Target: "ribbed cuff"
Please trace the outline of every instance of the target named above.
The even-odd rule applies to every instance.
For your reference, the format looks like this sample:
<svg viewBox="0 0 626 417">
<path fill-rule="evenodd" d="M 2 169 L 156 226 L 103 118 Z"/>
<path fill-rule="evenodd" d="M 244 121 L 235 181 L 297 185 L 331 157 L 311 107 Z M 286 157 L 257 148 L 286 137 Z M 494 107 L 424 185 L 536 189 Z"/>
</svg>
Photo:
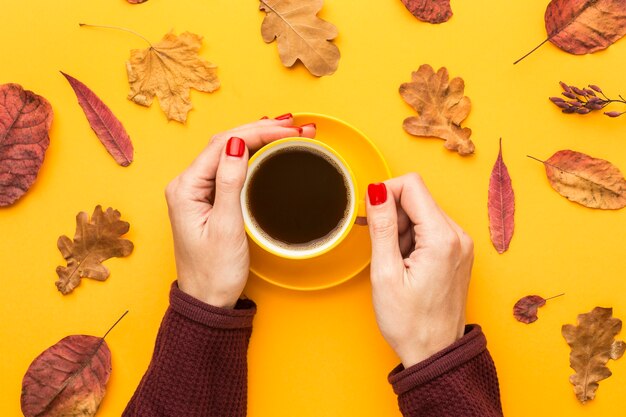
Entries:
<svg viewBox="0 0 626 417">
<path fill-rule="evenodd" d="M 416 387 L 424 384 L 440 376 L 449 372 L 472 359 L 482 353 L 486 348 L 486 339 L 480 326 L 476 324 L 466 326 L 464 336 L 451 345 L 427 359 L 406 369 L 401 364 L 389 373 L 388 381 L 392 384 L 394 391 L 398 396 Z"/>
<path fill-rule="evenodd" d="M 170 305 L 171 309 L 184 316 L 208 327 L 224 329 L 235 329 L 252 327 L 252 323 L 256 310 L 256 304 L 250 299 L 238 300 L 234 309 L 219 308 L 205 303 L 180 290 L 176 281 L 172 283 L 170 294 Z"/>
</svg>

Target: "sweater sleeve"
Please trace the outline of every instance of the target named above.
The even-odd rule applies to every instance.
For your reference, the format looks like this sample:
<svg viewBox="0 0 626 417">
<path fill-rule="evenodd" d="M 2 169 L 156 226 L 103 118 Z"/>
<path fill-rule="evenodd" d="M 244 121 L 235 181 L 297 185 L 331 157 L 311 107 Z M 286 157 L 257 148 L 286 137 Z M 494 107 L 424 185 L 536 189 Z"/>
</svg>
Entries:
<svg viewBox="0 0 626 417">
<path fill-rule="evenodd" d="M 398 404 L 404 417 L 502 417 L 498 380 L 494 363 L 486 347 L 486 339 L 479 325 L 468 325 L 464 336 L 452 345 L 423 361 L 406 369 L 401 364 L 390 373 L 389 381 L 398 397 Z"/>
<path fill-rule="evenodd" d="M 247 403 L 247 352 L 256 306 L 251 300 L 239 300 L 234 309 L 222 309 L 204 303 L 181 291 L 174 281 L 170 293 L 170 305 L 164 316 L 158 333 L 152 358 L 148 368 L 123 414 L 124 417 L 242 417 L 246 415 Z"/>
</svg>

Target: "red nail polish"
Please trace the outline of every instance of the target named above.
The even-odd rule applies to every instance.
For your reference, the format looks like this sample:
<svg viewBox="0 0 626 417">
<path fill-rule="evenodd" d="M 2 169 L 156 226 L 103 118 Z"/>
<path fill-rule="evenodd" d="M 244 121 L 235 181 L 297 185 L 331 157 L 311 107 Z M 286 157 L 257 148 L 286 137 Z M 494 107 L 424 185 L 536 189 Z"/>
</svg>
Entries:
<svg viewBox="0 0 626 417">
<path fill-rule="evenodd" d="M 288 126 L 288 128 L 297 129 L 299 133 L 299 136 L 301 136 L 303 132 L 303 128 L 298 126 Z"/>
<path fill-rule="evenodd" d="M 314 123 L 308 123 L 301 126 L 302 127 L 313 127 L 311 128 L 316 129 L 316 124 Z"/>
<path fill-rule="evenodd" d="M 264 116 L 259 119 L 262 120 L 269 119 L 269 117 L 268 116 Z"/>
<path fill-rule="evenodd" d="M 292 118 L 294 116 L 290 113 L 287 113 L 276 117 L 275 119 L 278 120 L 284 120 Z"/>
<path fill-rule="evenodd" d="M 379 205 L 385 203 L 387 196 L 387 191 L 386 187 L 384 183 L 378 183 L 374 184 L 368 184 L 368 193 L 370 204 L 374 206 Z"/>
<path fill-rule="evenodd" d="M 231 137 L 227 142 L 225 151 L 228 156 L 238 157 L 242 157 L 245 151 L 245 143 L 242 138 L 235 137 Z"/>
</svg>

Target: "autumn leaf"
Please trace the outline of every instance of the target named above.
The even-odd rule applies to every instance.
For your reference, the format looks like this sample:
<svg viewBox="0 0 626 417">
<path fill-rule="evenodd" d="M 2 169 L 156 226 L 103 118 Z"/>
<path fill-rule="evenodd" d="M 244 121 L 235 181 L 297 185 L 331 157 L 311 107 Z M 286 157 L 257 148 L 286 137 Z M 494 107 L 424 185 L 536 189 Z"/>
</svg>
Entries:
<svg viewBox="0 0 626 417">
<path fill-rule="evenodd" d="M 133 146 L 129 136 L 122 124 L 115 116 L 109 108 L 99 98 L 96 94 L 80 81 L 67 74 L 60 72 L 67 79 L 74 91 L 78 99 L 79 104 L 83 110 L 92 128 L 109 153 L 120 166 L 127 166 L 133 161 Z"/>
<path fill-rule="evenodd" d="M 567 52 L 578 55 L 592 53 L 607 48 L 626 34 L 626 0 L 553 0 L 548 4 L 544 18 L 548 38 L 513 64 L 518 63 L 548 41 L 552 42 L 556 46 Z"/>
<path fill-rule="evenodd" d="M 470 99 L 464 96 L 464 82 L 459 76 L 449 81 L 448 69 L 441 67 L 436 74 L 430 65 L 425 64 L 412 74 L 412 81 L 401 85 L 399 91 L 403 99 L 419 113 L 419 117 L 409 117 L 404 120 L 403 127 L 407 133 L 417 136 L 430 137 L 436 137 L 447 140 L 444 145 L 447 149 L 456 151 L 461 155 L 468 155 L 474 152 L 474 145 L 470 139 L 471 129 L 466 127 L 462 128 L 460 124 L 469 114 L 471 107 Z"/>
<path fill-rule="evenodd" d="M 262 38 L 267 44 L 277 40 L 279 55 L 283 64 L 287 67 L 293 66 L 298 59 L 303 63 L 310 73 L 318 77 L 333 74 L 337 69 L 340 56 L 339 48 L 330 41 L 338 35 L 337 28 L 332 24 L 316 16 L 323 4 L 323 0 L 261 0 L 259 9 L 266 13 L 261 29 Z"/>
<path fill-rule="evenodd" d="M 166 34 L 160 42 L 152 45 L 147 49 L 142 50 L 136 49 L 131 51 L 131 56 L 127 66 L 127 70 L 130 87 L 128 98 L 138 104 L 149 107 L 156 96 L 162 109 L 165 113 L 168 119 L 184 123 L 191 108 L 190 88 L 205 92 L 212 92 L 219 88 L 220 84 L 216 72 L 216 66 L 199 57 L 198 53 L 202 44 L 202 37 L 189 32 L 185 32 L 178 36 L 172 33 Z"/>
<path fill-rule="evenodd" d="M 104 338 L 128 312 L 127 310 L 116 322 L 103 337 L 98 337 L 86 335 L 77 335 L 67 336 L 40 354 L 30 365 L 22 381 L 21 408 L 25 417 L 58 417 L 81 416 L 86 417 L 95 415 L 106 391 L 106 385 L 111 372 L 111 353 Z"/>
<path fill-rule="evenodd" d="M 35 181 L 44 159 L 45 153 L 49 144 L 49 132 L 53 118 L 53 111 L 49 102 L 44 98 L 32 92 L 24 89 L 19 84 L 2 84 L 0 88 L 0 207 L 12 205 L 25 194 Z"/>
<path fill-rule="evenodd" d="M 575 395 L 582 404 L 594 399 L 600 381 L 611 376 L 611 372 L 606 365 L 609 359 L 618 359 L 624 352 L 624 342 L 614 340 L 615 336 L 621 331 L 622 323 L 620 319 L 612 318 L 612 308 L 595 307 L 590 313 L 578 315 L 578 325 L 567 324 L 562 326 L 562 334 L 571 349 L 570 358 L 570 366 L 576 373 L 569 378 L 574 387 Z"/>
<path fill-rule="evenodd" d="M 590 208 L 609 209 L 620 209 L 626 206 L 626 181 L 619 169 L 606 160 L 595 158 L 582 153 L 570 150 L 562 150 L 555 153 L 552 157 L 545 161 L 529 156 L 531 158 L 543 163 L 551 186 L 562 195 L 570 200 Z"/>
<path fill-rule="evenodd" d="M 417 18 L 423 21 L 431 23 L 442 23 L 448 21 L 453 14 L 450 5 L 450 0 L 402 0 L 402 2 L 409 11 Z"/>
<path fill-rule="evenodd" d="M 513 308 L 513 315 L 515 319 L 523 323 L 529 324 L 536 321 L 538 318 L 537 314 L 538 308 L 543 307 L 546 303 L 546 301 L 564 295 L 564 293 L 544 299 L 543 297 L 536 295 L 532 295 L 526 296 L 517 301 Z"/>
<path fill-rule="evenodd" d="M 146 2 L 148 0 L 127 0 L 128 2 L 129 3 L 134 4 L 138 4 Z"/>
<path fill-rule="evenodd" d="M 502 157 L 502 141 L 500 138 L 499 153 L 496 162 L 493 167 L 489 183 L 488 202 L 488 210 L 490 233 L 492 243 L 499 253 L 505 252 L 508 248 L 513 235 L 514 225 L 515 198 L 510 176 Z"/>
<path fill-rule="evenodd" d="M 81 278 L 90 278 L 102 281 L 106 280 L 111 272 L 102 263 L 103 261 L 112 257 L 126 257 L 133 251 L 133 242 L 120 237 L 129 231 L 130 224 L 121 220 L 119 211 L 108 208 L 105 213 L 99 204 L 95 209 L 90 221 L 86 212 L 80 212 L 76 218 L 76 233 L 73 241 L 65 235 L 58 238 L 57 246 L 67 262 L 67 267 L 58 266 L 56 271 L 59 277 L 55 284 L 60 292 L 65 295 L 71 292 L 80 284 Z"/>
</svg>

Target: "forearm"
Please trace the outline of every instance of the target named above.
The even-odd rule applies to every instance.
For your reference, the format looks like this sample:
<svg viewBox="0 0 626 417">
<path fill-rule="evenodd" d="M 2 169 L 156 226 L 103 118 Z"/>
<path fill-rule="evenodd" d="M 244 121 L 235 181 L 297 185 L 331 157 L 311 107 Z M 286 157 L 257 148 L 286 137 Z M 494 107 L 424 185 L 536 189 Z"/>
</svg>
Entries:
<svg viewBox="0 0 626 417">
<path fill-rule="evenodd" d="M 389 380 L 398 396 L 398 404 L 404 417 L 467 417 L 471 416 L 492 417 L 502 417 L 498 380 L 494 363 L 486 347 L 486 340 L 479 326 L 471 325 L 464 336 L 452 345 L 426 360 L 406 369 L 400 365 L 389 374 Z"/>
<path fill-rule="evenodd" d="M 217 308 L 203 303 L 179 290 L 175 282 L 170 293 L 170 305 L 162 321 L 151 362 L 137 389 L 123 414 L 124 417 L 241 417 L 246 415 L 247 395 L 247 350 L 252 328 L 252 320 L 257 308 L 251 300 L 240 300 L 234 310 Z"/>
</svg>

